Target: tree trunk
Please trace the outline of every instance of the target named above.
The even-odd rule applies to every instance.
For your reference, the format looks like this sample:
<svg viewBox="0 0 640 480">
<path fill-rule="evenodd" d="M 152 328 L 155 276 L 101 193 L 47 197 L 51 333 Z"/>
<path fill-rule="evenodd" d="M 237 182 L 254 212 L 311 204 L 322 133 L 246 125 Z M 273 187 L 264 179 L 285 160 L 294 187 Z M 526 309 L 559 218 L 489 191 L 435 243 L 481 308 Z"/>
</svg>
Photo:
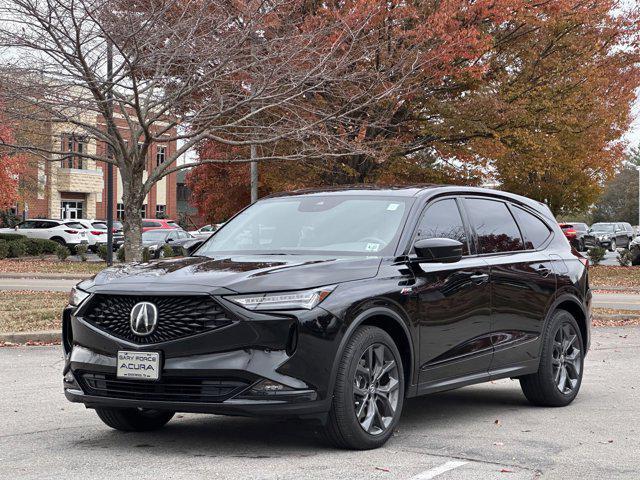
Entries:
<svg viewBox="0 0 640 480">
<path fill-rule="evenodd" d="M 129 175 L 122 175 L 123 178 L 129 178 L 129 182 L 123 182 L 123 194 L 124 212 L 123 225 L 124 241 L 125 261 L 128 262 L 142 261 L 142 217 L 141 212 L 145 196 L 143 189 L 143 183 L 142 174 L 133 173 Z"/>
</svg>

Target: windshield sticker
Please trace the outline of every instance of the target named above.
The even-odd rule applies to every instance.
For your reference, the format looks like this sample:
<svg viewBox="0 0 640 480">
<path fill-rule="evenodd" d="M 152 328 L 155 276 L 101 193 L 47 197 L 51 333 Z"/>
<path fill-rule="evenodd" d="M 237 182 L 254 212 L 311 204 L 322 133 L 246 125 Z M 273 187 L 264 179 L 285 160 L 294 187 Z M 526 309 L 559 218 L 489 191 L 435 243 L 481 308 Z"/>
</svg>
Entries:
<svg viewBox="0 0 640 480">
<path fill-rule="evenodd" d="M 379 250 L 380 244 L 376 243 L 367 243 L 366 248 L 365 250 L 368 252 L 376 252 Z"/>
<path fill-rule="evenodd" d="M 387 208 L 388 211 L 394 211 L 398 209 L 399 205 L 398 203 L 390 203 Z"/>
</svg>

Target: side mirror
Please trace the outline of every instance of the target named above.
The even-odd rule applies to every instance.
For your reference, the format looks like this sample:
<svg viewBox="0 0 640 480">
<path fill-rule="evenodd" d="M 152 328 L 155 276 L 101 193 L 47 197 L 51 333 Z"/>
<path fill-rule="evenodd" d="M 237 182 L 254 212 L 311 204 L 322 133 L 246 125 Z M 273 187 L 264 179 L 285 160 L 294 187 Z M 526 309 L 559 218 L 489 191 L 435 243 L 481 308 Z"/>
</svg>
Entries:
<svg viewBox="0 0 640 480">
<path fill-rule="evenodd" d="M 430 238 L 418 240 L 414 245 L 417 256 L 414 262 L 425 263 L 454 263 L 460 261 L 462 257 L 463 244 L 456 240 L 448 238 Z"/>
<path fill-rule="evenodd" d="M 170 243 L 174 241 L 174 239 L 172 238 L 167 238 L 166 241 L 166 243 Z"/>
<path fill-rule="evenodd" d="M 15 231 L 18 231 L 19 230 L 19 226 L 16 225 L 14 228 Z"/>
</svg>

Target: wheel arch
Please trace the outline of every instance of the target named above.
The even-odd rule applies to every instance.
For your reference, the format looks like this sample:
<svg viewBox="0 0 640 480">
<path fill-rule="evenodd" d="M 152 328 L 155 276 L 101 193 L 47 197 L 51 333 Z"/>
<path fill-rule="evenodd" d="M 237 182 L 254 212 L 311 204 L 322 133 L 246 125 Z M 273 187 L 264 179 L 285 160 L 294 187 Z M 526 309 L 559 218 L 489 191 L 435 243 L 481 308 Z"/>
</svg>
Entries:
<svg viewBox="0 0 640 480">
<path fill-rule="evenodd" d="M 51 240 L 61 244 L 62 245 L 66 245 L 66 240 L 62 237 L 58 235 L 56 235 L 50 238 L 50 240 Z"/>
<path fill-rule="evenodd" d="M 362 326 L 374 326 L 379 328 L 389 334 L 396 344 L 403 364 L 403 371 L 405 382 L 405 396 L 410 396 L 411 392 L 410 387 L 412 383 L 412 376 L 414 372 L 414 363 L 415 359 L 412 338 L 406 322 L 401 315 L 390 308 L 386 307 L 378 306 L 366 310 L 355 317 L 349 324 L 342 338 L 334 359 L 330 381 L 330 395 L 333 395 L 339 362 L 349 340 L 352 336 L 356 329 Z"/>
<path fill-rule="evenodd" d="M 545 327 L 555 312 L 559 310 L 564 310 L 570 313 L 575 319 L 580 329 L 584 344 L 585 354 L 587 353 L 590 343 L 590 333 L 589 316 L 581 301 L 575 296 L 568 293 L 557 298 L 550 311 L 545 322 Z"/>
</svg>

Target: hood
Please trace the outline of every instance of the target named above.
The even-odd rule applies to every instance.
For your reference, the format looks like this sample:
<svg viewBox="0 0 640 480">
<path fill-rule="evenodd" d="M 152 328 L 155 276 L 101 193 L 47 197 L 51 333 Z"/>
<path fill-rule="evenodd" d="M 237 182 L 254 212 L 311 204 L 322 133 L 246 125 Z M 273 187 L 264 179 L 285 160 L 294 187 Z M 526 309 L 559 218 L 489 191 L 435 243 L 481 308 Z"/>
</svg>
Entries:
<svg viewBox="0 0 640 480">
<path fill-rule="evenodd" d="M 339 258 L 328 256 L 306 256 L 299 255 L 271 256 L 249 255 L 250 256 L 190 257 L 145 263 L 129 264 L 105 269 L 90 280 L 83 282 L 80 287 L 92 292 L 121 291 L 164 291 L 169 290 L 180 291 L 191 286 L 195 290 L 213 293 L 217 290 L 247 293 L 303 289 L 374 277 L 377 273 L 381 262 L 381 257 L 357 257 Z"/>
</svg>

